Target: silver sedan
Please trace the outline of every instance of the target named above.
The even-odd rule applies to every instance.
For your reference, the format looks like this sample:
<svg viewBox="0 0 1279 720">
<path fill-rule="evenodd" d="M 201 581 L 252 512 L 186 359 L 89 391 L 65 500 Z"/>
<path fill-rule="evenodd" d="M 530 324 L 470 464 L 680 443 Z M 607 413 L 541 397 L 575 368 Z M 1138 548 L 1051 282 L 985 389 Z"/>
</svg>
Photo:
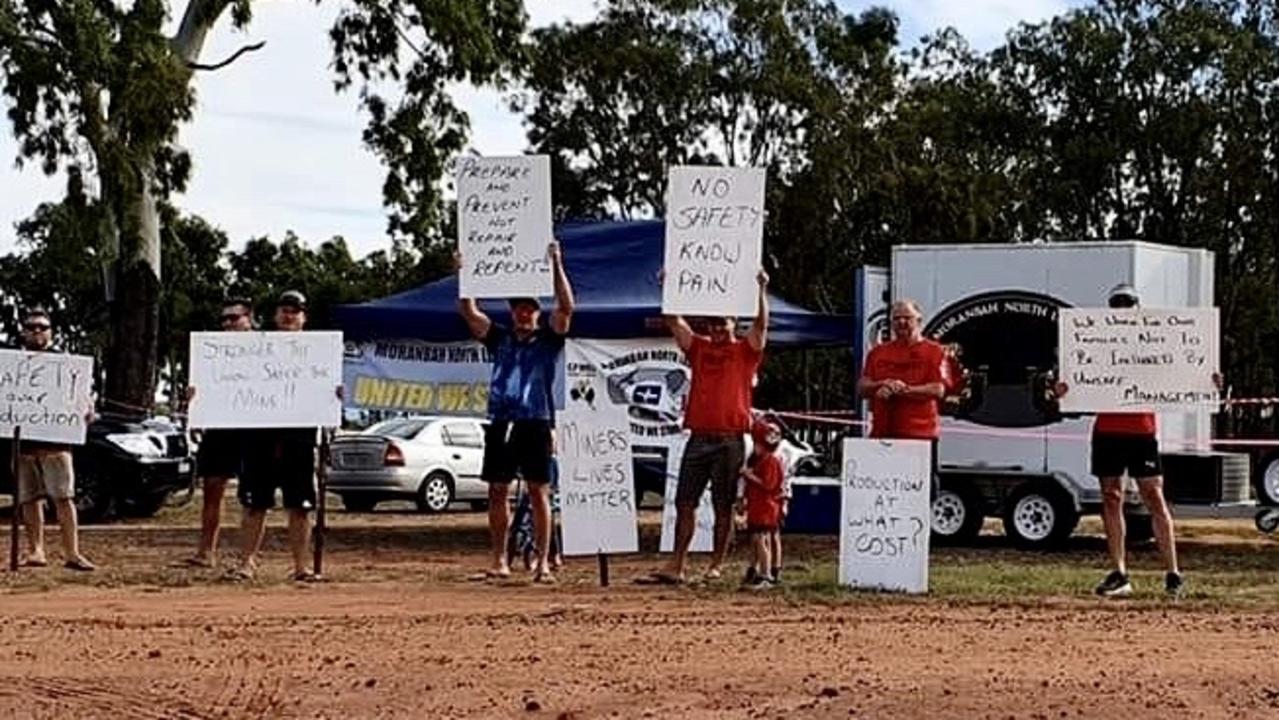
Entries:
<svg viewBox="0 0 1279 720">
<path fill-rule="evenodd" d="M 483 507 L 488 497 L 487 486 L 480 480 L 486 422 L 477 419 L 441 416 L 412 416 L 387 420 L 373 425 L 358 434 L 339 436 L 332 442 L 327 486 L 329 491 L 340 496 L 346 509 L 353 511 L 370 511 L 380 501 L 405 499 L 415 501 L 421 512 L 443 512 L 453 501 L 470 501 L 474 507 Z"/>
</svg>

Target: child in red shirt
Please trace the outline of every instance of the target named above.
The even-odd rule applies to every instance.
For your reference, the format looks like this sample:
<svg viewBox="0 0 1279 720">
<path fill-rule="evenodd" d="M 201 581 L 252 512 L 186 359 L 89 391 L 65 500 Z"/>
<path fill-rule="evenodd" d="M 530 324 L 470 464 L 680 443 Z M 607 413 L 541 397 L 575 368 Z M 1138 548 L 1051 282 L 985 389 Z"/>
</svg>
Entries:
<svg viewBox="0 0 1279 720">
<path fill-rule="evenodd" d="M 772 587 L 780 552 L 775 559 L 772 549 L 775 545 L 780 551 L 780 525 L 783 494 L 784 467 L 776 451 L 781 441 L 781 432 L 777 426 L 769 423 L 759 422 L 752 427 L 753 451 L 741 473 L 743 484 L 743 502 L 746 518 L 747 531 L 751 538 L 755 554 L 754 565 L 748 569 L 744 584 L 753 589 L 765 589 Z"/>
</svg>

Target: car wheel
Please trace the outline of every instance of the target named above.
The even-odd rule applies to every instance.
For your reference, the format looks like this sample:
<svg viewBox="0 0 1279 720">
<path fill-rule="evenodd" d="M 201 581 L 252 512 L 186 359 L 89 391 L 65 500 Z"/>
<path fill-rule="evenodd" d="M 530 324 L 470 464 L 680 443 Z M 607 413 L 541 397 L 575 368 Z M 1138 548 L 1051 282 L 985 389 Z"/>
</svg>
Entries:
<svg viewBox="0 0 1279 720">
<path fill-rule="evenodd" d="M 1258 512 L 1255 517 L 1255 524 L 1258 530 L 1266 535 L 1275 532 L 1279 527 L 1279 509 L 1273 508 L 1267 508 Z"/>
<path fill-rule="evenodd" d="M 1149 514 L 1127 513 L 1125 517 L 1125 543 L 1131 545 L 1136 545 L 1149 542 L 1154 538 L 1153 519 Z"/>
<path fill-rule="evenodd" d="M 974 493 L 963 491 L 954 487 L 943 487 L 932 503 L 931 537 L 934 543 L 941 545 L 952 545 L 970 542 L 979 535 L 984 519 L 982 509 Z"/>
<path fill-rule="evenodd" d="M 377 500 L 371 497 L 359 495 L 342 495 L 341 497 L 345 510 L 349 512 L 370 512 L 377 506 Z"/>
<path fill-rule="evenodd" d="M 1080 517 L 1072 500 L 1064 490 L 1047 482 L 1029 482 L 1016 488 L 1006 502 L 1003 515 L 1003 522 L 1006 535 L 1020 548 L 1034 550 L 1048 549 L 1059 546 L 1071 535 Z"/>
<path fill-rule="evenodd" d="M 1274 454 L 1264 458 L 1256 475 L 1254 483 L 1258 500 L 1262 504 L 1270 506 L 1279 506 L 1279 454 Z"/>
<path fill-rule="evenodd" d="M 115 498 L 110 492 L 105 478 L 95 472 L 82 472 L 78 471 L 76 475 L 76 488 L 75 503 L 78 522 L 82 524 L 88 524 L 100 522 L 111 518 L 115 513 Z"/>
<path fill-rule="evenodd" d="M 120 513 L 130 517 L 143 518 L 153 517 L 165 504 L 170 496 L 170 492 L 162 492 L 136 498 L 132 498 L 124 502 Z"/>
<path fill-rule="evenodd" d="M 434 472 L 426 477 L 419 488 L 416 502 L 419 511 L 435 513 L 442 512 L 453 502 L 453 486 L 451 478 L 447 474 L 440 472 Z"/>
</svg>

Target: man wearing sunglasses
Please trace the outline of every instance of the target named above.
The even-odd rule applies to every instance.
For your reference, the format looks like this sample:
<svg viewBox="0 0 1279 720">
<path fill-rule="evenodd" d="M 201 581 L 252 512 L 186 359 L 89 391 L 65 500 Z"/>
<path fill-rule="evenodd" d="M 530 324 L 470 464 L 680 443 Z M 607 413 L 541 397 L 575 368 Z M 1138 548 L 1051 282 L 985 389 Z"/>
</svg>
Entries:
<svg viewBox="0 0 1279 720">
<path fill-rule="evenodd" d="M 59 444 L 36 442 L 24 442 L 18 459 L 17 498 L 27 530 L 28 552 L 22 565 L 33 567 L 47 566 L 44 542 L 43 501 L 46 496 L 53 500 L 59 525 L 64 555 L 64 568 L 89 573 L 97 568 L 80 552 L 78 541 L 78 522 L 75 504 L 74 473 L 72 455 L 69 447 Z M 52 326 L 48 312 L 40 308 L 26 310 L 23 316 L 21 339 L 22 349 L 32 352 L 52 352 Z M 93 415 L 90 411 L 86 416 L 87 423 Z"/>
<path fill-rule="evenodd" d="M 209 568 L 215 567 L 223 501 L 229 480 L 240 476 L 243 455 L 241 431 L 233 429 L 210 429 L 203 432 L 196 460 L 197 471 L 203 487 L 203 499 L 200 543 L 195 555 L 182 561 L 187 566 Z M 251 301 L 239 298 L 229 298 L 223 303 L 220 316 L 220 330 L 225 331 L 250 331 L 254 329 Z M 188 403 L 195 397 L 196 388 L 190 387 L 187 392 Z"/>
<path fill-rule="evenodd" d="M 707 334 L 697 334 L 682 316 L 666 316 L 666 323 L 689 363 L 691 379 L 684 415 L 684 426 L 690 433 L 681 461 L 676 490 L 676 521 L 673 553 L 665 568 L 636 580 L 639 584 L 680 584 L 686 581 L 687 554 L 695 533 L 696 510 L 709 484 L 711 490 L 714 519 L 712 560 L 705 577 L 710 581 L 721 577 L 731 533 L 739 474 L 745 463 L 745 436 L 752 424 L 751 408 L 754 383 L 766 343 L 769 314 L 767 295 L 768 275 L 762 268 L 756 277 L 759 286 L 756 316 L 744 338 L 737 337 L 735 317 L 711 317 L 706 319 Z"/>
</svg>

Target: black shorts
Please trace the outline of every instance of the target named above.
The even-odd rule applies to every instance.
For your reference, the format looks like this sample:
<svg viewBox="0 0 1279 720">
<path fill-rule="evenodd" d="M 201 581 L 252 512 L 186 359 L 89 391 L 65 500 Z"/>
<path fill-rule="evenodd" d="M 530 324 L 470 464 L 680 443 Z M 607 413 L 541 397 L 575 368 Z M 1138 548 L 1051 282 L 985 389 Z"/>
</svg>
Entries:
<svg viewBox="0 0 1279 720">
<path fill-rule="evenodd" d="M 516 420 L 512 421 L 492 421 L 486 431 L 484 453 L 481 474 L 482 479 L 489 483 L 510 483 L 518 476 L 530 483 L 548 483 L 552 475 L 552 439 L 550 422 L 541 420 Z"/>
<path fill-rule="evenodd" d="M 244 453 L 241 431 L 232 429 L 211 429 L 203 432 L 196 459 L 196 475 L 202 478 L 223 478 L 240 477 Z"/>
<path fill-rule="evenodd" d="M 245 453 L 237 496 L 244 507 L 257 510 L 266 510 L 274 507 L 276 490 L 280 489 L 285 509 L 312 510 L 317 504 L 315 435 L 314 431 L 280 430 L 246 431 Z"/>
<path fill-rule="evenodd" d="M 675 500 L 676 506 L 697 507 L 709 483 L 711 490 L 713 508 L 717 516 L 730 513 L 736 500 L 738 480 L 745 461 L 745 448 L 744 437 L 739 435 L 728 436 L 706 435 L 694 433 L 686 444 L 680 466 Z"/>
<path fill-rule="evenodd" d="M 1135 480 L 1163 475 L 1157 438 L 1151 436 L 1094 434 L 1091 443 L 1091 472 L 1098 477 L 1120 477 L 1126 474 Z"/>
</svg>

